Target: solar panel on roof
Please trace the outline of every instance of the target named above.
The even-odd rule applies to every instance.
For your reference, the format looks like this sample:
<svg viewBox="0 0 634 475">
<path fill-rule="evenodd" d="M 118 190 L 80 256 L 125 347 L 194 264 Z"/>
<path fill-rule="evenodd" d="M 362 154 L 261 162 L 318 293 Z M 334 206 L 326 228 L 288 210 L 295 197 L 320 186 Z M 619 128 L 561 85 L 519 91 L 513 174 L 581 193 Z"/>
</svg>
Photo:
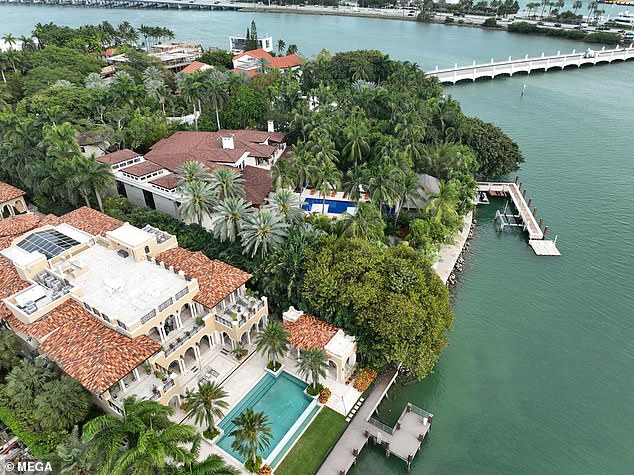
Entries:
<svg viewBox="0 0 634 475">
<path fill-rule="evenodd" d="M 37 251 L 45 255 L 47 259 L 51 259 L 66 250 L 81 243 L 55 230 L 49 230 L 33 233 L 16 245 L 28 252 Z"/>
</svg>

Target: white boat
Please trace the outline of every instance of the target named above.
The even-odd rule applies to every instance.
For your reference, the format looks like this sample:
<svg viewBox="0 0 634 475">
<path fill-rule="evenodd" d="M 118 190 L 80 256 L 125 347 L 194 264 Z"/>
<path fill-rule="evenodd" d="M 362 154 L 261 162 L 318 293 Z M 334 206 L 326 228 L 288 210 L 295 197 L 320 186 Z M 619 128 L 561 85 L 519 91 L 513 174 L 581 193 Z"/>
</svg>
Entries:
<svg viewBox="0 0 634 475">
<path fill-rule="evenodd" d="M 629 13 L 629 11 L 628 11 L 621 13 L 613 18 L 614 23 L 629 25 L 630 26 L 634 26 L 634 14 Z"/>
</svg>

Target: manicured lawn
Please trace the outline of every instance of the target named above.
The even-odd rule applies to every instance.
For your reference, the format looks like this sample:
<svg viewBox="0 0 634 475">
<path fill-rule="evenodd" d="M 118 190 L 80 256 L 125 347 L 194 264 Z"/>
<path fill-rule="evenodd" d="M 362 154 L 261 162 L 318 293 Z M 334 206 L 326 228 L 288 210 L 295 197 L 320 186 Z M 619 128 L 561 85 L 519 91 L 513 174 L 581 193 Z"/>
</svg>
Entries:
<svg viewBox="0 0 634 475">
<path fill-rule="evenodd" d="M 324 407 L 294 446 L 279 466 L 275 471 L 275 475 L 313 475 L 331 447 L 346 427 L 345 417 L 327 407 Z"/>
</svg>

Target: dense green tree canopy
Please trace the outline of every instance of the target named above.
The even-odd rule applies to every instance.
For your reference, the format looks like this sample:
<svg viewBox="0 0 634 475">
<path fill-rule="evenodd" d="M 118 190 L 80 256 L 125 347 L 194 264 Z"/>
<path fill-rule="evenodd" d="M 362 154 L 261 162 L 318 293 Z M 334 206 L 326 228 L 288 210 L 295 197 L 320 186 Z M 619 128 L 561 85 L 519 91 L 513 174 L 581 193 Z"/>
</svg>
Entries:
<svg viewBox="0 0 634 475">
<path fill-rule="evenodd" d="M 447 289 L 427 263 L 420 258 L 413 249 L 405 245 L 390 248 L 356 239 L 328 240 L 320 249 L 309 252 L 305 265 L 305 273 L 302 293 L 308 304 L 318 315 L 337 325 L 342 326 L 356 335 L 363 352 L 373 364 L 379 365 L 389 362 L 403 363 L 413 377 L 421 378 L 429 373 L 447 342 L 446 332 L 450 329 L 453 317 L 449 302 Z"/>
</svg>

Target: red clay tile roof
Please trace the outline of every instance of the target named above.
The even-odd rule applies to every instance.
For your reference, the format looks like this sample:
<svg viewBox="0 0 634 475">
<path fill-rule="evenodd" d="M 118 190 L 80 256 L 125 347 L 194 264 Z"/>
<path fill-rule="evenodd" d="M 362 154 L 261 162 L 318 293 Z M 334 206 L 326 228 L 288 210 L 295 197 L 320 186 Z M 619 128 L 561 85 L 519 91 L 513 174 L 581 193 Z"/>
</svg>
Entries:
<svg viewBox="0 0 634 475">
<path fill-rule="evenodd" d="M 1 203 L 17 198 L 26 194 L 24 191 L 9 184 L 0 181 L 0 203 Z"/>
<path fill-rule="evenodd" d="M 286 69 L 299 66 L 304 62 L 302 58 L 295 54 L 285 56 L 277 57 L 273 57 L 272 62 L 272 67 L 280 69 Z"/>
<path fill-rule="evenodd" d="M 256 59 L 267 59 L 270 67 L 280 69 L 286 69 L 299 66 L 305 61 L 296 54 L 292 54 L 287 56 L 272 56 L 271 54 L 260 48 L 255 50 L 247 51 L 233 57 L 232 60 L 234 62 L 245 57 L 250 57 Z M 258 66 L 255 64 L 247 69 L 236 68 L 232 70 L 235 72 L 246 72 L 253 75 Z"/>
<path fill-rule="evenodd" d="M 32 285 L 20 278 L 13 264 L 9 260 L 2 256 L 0 256 L 0 318 L 6 318 L 12 315 L 8 309 L 4 304 L 2 300 Z"/>
<path fill-rule="evenodd" d="M 302 350 L 309 350 L 315 348 L 323 349 L 325 345 L 329 342 L 338 330 L 338 328 L 313 316 L 301 315 L 295 322 L 285 321 L 284 325 L 289 334 L 289 343 L 293 346 Z"/>
<path fill-rule="evenodd" d="M 232 72 L 236 74 L 247 74 L 247 75 L 252 77 L 259 73 L 255 67 L 251 69 L 243 69 L 237 68 L 231 69 L 231 73 Z"/>
<path fill-rule="evenodd" d="M 244 179 L 245 196 L 246 200 L 257 206 L 261 205 L 266 199 L 273 187 L 272 177 L 270 171 L 265 169 L 251 166 L 246 166 L 242 172 L 242 176 Z"/>
<path fill-rule="evenodd" d="M 91 208 L 84 206 L 66 214 L 60 218 L 61 221 L 90 234 L 95 235 L 100 235 L 105 236 L 106 232 L 111 231 L 118 228 L 124 224 L 120 221 Z"/>
<path fill-rule="evenodd" d="M 136 164 L 120 169 L 120 171 L 124 172 L 137 177 L 142 177 L 144 176 L 162 169 L 163 167 L 160 165 L 151 161 L 147 161 Z"/>
<path fill-rule="evenodd" d="M 162 252 L 156 256 L 156 260 L 183 271 L 189 276 L 198 279 L 199 292 L 193 299 L 209 308 L 213 307 L 252 278 L 252 275 L 221 261 L 208 259 L 202 252 L 192 252 L 183 248 L 178 247 Z"/>
<path fill-rule="evenodd" d="M 108 164 L 112 165 L 116 164 L 130 160 L 139 156 L 140 154 L 133 151 L 129 149 L 123 149 L 118 151 L 110 153 L 97 157 L 97 161 Z"/>
<path fill-rule="evenodd" d="M 258 49 L 246 51 L 237 55 L 232 58 L 233 61 L 240 59 L 243 57 L 248 56 L 258 59 L 265 58 L 269 60 L 273 58 L 272 55 L 261 48 Z"/>
<path fill-rule="evenodd" d="M 40 344 L 39 349 L 57 362 L 63 371 L 81 383 L 86 389 L 95 394 L 101 394 L 160 349 L 160 345 L 145 335 L 132 339 L 109 328 L 85 311 L 80 304 L 71 299 L 45 316 L 37 333 L 41 334 L 52 329 L 51 334 Z M 32 324 L 26 328 L 31 331 Z"/>
<path fill-rule="evenodd" d="M 38 226 L 40 222 L 40 218 L 34 214 L 25 214 L 13 216 L 0 220 L 0 237 L 20 235 Z"/>
<path fill-rule="evenodd" d="M 155 163 L 173 172 L 177 172 L 183 163 L 189 161 L 197 161 L 206 165 L 211 168 L 221 163 L 233 164 L 245 153 L 255 157 L 268 158 L 275 152 L 276 146 L 262 144 L 268 139 L 270 143 L 275 144 L 283 143 L 286 134 L 280 133 L 274 133 L 252 130 L 221 130 L 216 132 L 198 132 L 180 131 L 154 144 L 149 152 L 144 155 L 146 159 Z M 234 142 L 234 149 L 223 149 L 222 142 L 222 136 L 233 136 Z"/>
<path fill-rule="evenodd" d="M 150 183 L 155 184 L 164 188 L 169 189 L 173 189 L 177 188 L 178 183 L 180 179 L 178 175 L 174 174 L 168 174 L 170 175 L 165 175 L 150 181 Z"/>
<path fill-rule="evenodd" d="M 200 70 L 205 70 L 214 67 L 210 65 L 203 62 L 197 61 L 193 61 L 192 63 L 185 67 L 182 71 L 183 73 L 190 74 Z"/>
</svg>

